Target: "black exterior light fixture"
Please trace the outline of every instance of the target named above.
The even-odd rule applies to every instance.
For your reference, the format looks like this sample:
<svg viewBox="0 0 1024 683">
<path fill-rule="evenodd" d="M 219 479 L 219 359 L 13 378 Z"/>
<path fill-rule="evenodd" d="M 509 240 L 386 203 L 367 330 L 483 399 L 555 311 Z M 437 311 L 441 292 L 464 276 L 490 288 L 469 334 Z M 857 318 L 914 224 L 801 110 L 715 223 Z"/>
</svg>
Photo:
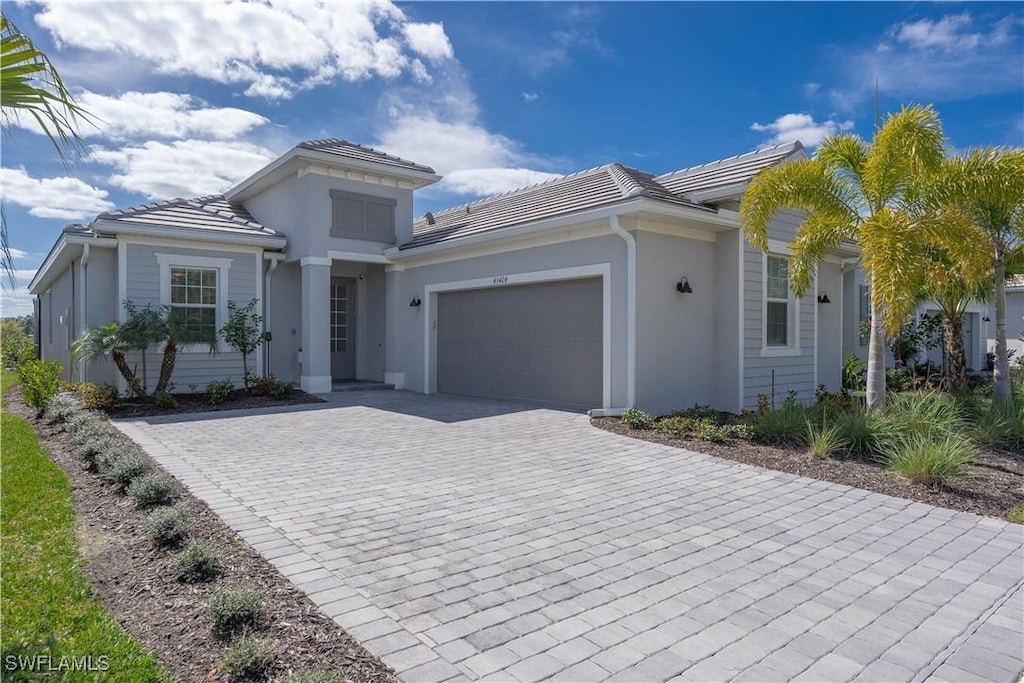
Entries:
<svg viewBox="0 0 1024 683">
<path fill-rule="evenodd" d="M 421 306 L 422 302 L 420 298 L 415 296 L 414 296 L 411 301 L 409 305 L 411 306 L 409 307 L 417 307 Z"/>
<path fill-rule="evenodd" d="M 684 276 L 676 283 L 676 291 L 680 293 L 687 294 L 692 294 L 693 292 L 692 288 L 686 276 Z"/>
<path fill-rule="evenodd" d="M 828 296 L 826 292 L 822 291 L 818 293 L 817 300 L 818 304 L 827 304 L 832 303 Z"/>
</svg>

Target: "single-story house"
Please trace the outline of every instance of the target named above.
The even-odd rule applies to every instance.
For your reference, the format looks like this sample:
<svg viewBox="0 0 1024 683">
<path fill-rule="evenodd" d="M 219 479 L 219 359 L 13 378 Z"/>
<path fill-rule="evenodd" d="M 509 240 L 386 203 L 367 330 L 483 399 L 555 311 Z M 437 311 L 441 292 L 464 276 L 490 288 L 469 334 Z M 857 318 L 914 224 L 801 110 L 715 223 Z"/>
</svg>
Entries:
<svg viewBox="0 0 1024 683">
<path fill-rule="evenodd" d="M 800 143 L 785 144 L 658 176 L 614 163 L 414 218 L 413 192 L 441 180 L 431 168 L 336 138 L 302 142 L 222 195 L 166 201 L 103 213 L 87 224 L 66 227 L 32 282 L 41 357 L 60 360 L 77 380 L 121 382 L 110 362 L 70 365 L 69 346 L 85 329 L 125 317 L 122 301 L 170 306 L 211 330 L 221 329 L 229 301 L 259 300 L 268 339 L 255 358 L 255 371 L 296 383 L 309 392 L 330 392 L 334 383 L 355 379 L 380 381 L 417 392 L 526 399 L 611 413 L 634 406 L 657 414 L 704 403 L 731 412 L 756 407 L 759 393 L 811 401 L 817 384 L 839 387 L 841 363 L 856 330 L 856 247 L 844 244 L 819 265 L 815 287 L 798 299 L 788 285 L 787 255 L 800 215 L 781 211 L 770 226 L 770 254 L 751 248 L 741 233 L 737 210 L 744 190 L 757 172 L 805 154 Z M 207 382 L 231 378 L 240 385 L 242 364 L 234 352 L 193 347 L 180 354 L 174 378 L 177 391 L 203 388 Z M 154 377 L 159 365 L 155 357 L 147 366 Z"/>
<path fill-rule="evenodd" d="M 1012 363 L 1024 357 L 1024 275 L 1018 274 L 1007 278 L 1005 282 L 1006 308 L 1006 334 L 1008 350 L 1014 353 Z M 993 352 L 995 347 L 996 326 L 995 303 L 990 301 L 984 315 L 987 326 L 986 344 L 988 352 Z"/>
</svg>

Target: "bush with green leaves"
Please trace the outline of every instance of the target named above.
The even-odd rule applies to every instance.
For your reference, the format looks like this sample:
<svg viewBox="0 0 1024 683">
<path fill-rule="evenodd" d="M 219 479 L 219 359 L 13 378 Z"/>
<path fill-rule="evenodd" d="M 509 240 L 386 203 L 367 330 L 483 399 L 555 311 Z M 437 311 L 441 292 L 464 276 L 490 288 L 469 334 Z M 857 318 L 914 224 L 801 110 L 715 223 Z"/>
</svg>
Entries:
<svg viewBox="0 0 1024 683">
<path fill-rule="evenodd" d="M 23 363 L 33 360 L 35 355 L 34 342 L 32 338 L 18 321 L 5 318 L 0 325 L 0 360 L 4 368 L 16 368 Z"/>
<path fill-rule="evenodd" d="M 127 488 L 127 494 L 134 500 L 137 507 L 144 508 L 172 503 L 180 497 L 180 487 L 174 478 L 166 474 L 155 472 L 149 472 L 133 478 Z"/>
<path fill-rule="evenodd" d="M 254 311 L 260 300 L 253 298 L 245 306 L 239 306 L 233 301 L 228 301 L 228 319 L 222 327 L 220 333 L 225 342 L 242 356 L 243 368 L 243 381 L 245 389 L 249 389 L 249 381 L 248 358 L 264 342 L 264 334 L 262 330 L 263 317 Z"/>
<path fill-rule="evenodd" d="M 17 377 L 22 393 L 24 404 L 37 410 L 37 415 L 41 417 L 50 401 L 58 394 L 60 387 L 60 380 L 63 367 L 58 361 L 31 360 L 20 364 L 17 368 Z"/>
<path fill-rule="evenodd" d="M 962 435 L 969 426 L 964 411 L 953 396 L 947 393 L 935 392 L 906 392 L 890 396 L 885 412 L 885 419 L 891 423 L 895 432 L 901 435 L 943 436 Z"/>
<path fill-rule="evenodd" d="M 737 438 L 749 438 L 749 431 L 746 425 L 738 424 L 719 424 L 717 410 L 714 417 L 688 417 L 688 411 L 682 411 L 671 416 L 660 420 L 655 424 L 654 428 L 662 433 L 681 438 L 695 439 L 715 443 L 725 443 Z"/>
<path fill-rule="evenodd" d="M 86 463 L 87 467 L 90 471 L 95 471 L 98 467 L 101 456 L 105 453 L 114 449 L 118 446 L 117 442 L 111 437 L 107 436 L 96 436 L 85 441 L 78 445 L 77 452 L 79 457 Z"/>
<path fill-rule="evenodd" d="M 974 420 L 973 435 L 980 442 L 988 445 L 1015 448 L 1024 447 L 1024 400 L 1017 400 L 1016 403 L 994 403 Z"/>
<path fill-rule="evenodd" d="M 82 407 L 80 403 L 73 393 L 69 392 L 60 392 L 51 400 L 46 409 L 46 417 L 51 424 L 63 424 L 74 415 L 82 412 Z"/>
<path fill-rule="evenodd" d="M 115 483 L 121 491 L 128 491 L 134 482 L 151 474 L 152 469 L 148 462 L 136 453 L 132 451 L 118 448 L 105 451 L 101 453 L 97 460 L 98 470 L 103 477 Z"/>
<path fill-rule="evenodd" d="M 755 442 L 770 445 L 793 445 L 802 443 L 806 440 L 807 421 L 804 409 L 794 401 L 787 400 L 779 410 L 761 410 L 747 415 L 750 438 Z"/>
<path fill-rule="evenodd" d="M 79 446 L 89 441 L 101 438 L 112 438 L 115 434 L 114 428 L 107 422 L 91 416 L 91 420 L 78 426 L 72 435 L 72 440 Z"/>
<path fill-rule="evenodd" d="M 819 426 L 808 421 L 806 439 L 811 454 L 819 458 L 825 458 L 840 452 L 844 449 L 845 444 L 838 424 L 824 424 Z"/>
<path fill-rule="evenodd" d="M 154 392 L 154 402 L 157 407 L 163 409 L 172 410 L 177 408 L 177 401 L 173 394 L 165 390 Z"/>
<path fill-rule="evenodd" d="M 94 416 L 86 410 L 80 410 L 69 415 L 63 424 L 63 430 L 73 437 L 80 430 L 92 426 L 96 421 Z"/>
<path fill-rule="evenodd" d="M 250 377 L 248 390 L 250 394 L 258 396 L 270 396 L 277 399 L 284 398 L 292 392 L 293 388 L 290 383 L 279 380 L 272 374 L 261 377 Z"/>
<path fill-rule="evenodd" d="M 643 430 L 649 430 L 654 428 L 655 424 L 655 418 L 648 413 L 636 408 L 629 408 L 624 410 L 621 416 L 621 421 L 628 427 L 632 429 Z"/>
<path fill-rule="evenodd" d="M 198 583 L 212 581 L 221 573 L 219 559 L 215 551 L 207 544 L 201 541 L 193 540 L 186 547 L 183 553 L 172 562 L 170 569 L 172 576 L 178 581 L 184 583 Z"/>
<path fill-rule="evenodd" d="M 1018 503 L 1009 510 L 1006 515 L 1006 519 L 1012 523 L 1024 525 L 1024 503 Z"/>
<path fill-rule="evenodd" d="M 854 457 L 867 458 L 877 456 L 896 436 L 896 432 L 891 422 L 878 412 L 869 412 L 858 409 L 840 416 L 836 422 L 846 453 Z"/>
<path fill-rule="evenodd" d="M 205 393 L 208 402 L 212 405 L 216 405 L 222 403 L 228 399 L 235 388 L 230 379 L 226 379 L 221 381 L 213 381 L 208 384 Z"/>
<path fill-rule="evenodd" d="M 215 592 L 211 597 L 209 605 L 209 613 L 215 634 L 221 637 L 232 637 L 238 634 L 255 630 L 260 627 L 264 611 L 264 601 L 260 592 L 251 588 L 234 586 L 223 588 Z"/>
<path fill-rule="evenodd" d="M 179 503 L 172 506 L 160 507 L 150 513 L 146 519 L 146 529 L 148 538 L 155 547 L 178 547 L 188 539 L 192 531 L 192 517 L 191 510 L 187 504 Z"/>
<path fill-rule="evenodd" d="M 226 651 L 222 666 L 230 682 L 252 682 L 268 680 L 276 666 L 277 653 L 271 645 L 261 638 L 252 634 L 248 634 L 234 640 Z"/>
<path fill-rule="evenodd" d="M 937 488 L 941 488 L 953 479 L 971 477 L 970 464 L 976 459 L 976 449 L 969 441 L 963 438 L 949 435 L 942 437 L 915 434 L 899 438 L 886 447 L 881 459 L 887 468 L 915 482 Z"/>
<path fill-rule="evenodd" d="M 120 397 L 117 388 L 109 384 L 98 384 L 90 382 L 83 382 L 78 385 L 78 392 L 85 407 L 90 409 L 107 411 L 113 409 L 117 404 Z"/>
</svg>

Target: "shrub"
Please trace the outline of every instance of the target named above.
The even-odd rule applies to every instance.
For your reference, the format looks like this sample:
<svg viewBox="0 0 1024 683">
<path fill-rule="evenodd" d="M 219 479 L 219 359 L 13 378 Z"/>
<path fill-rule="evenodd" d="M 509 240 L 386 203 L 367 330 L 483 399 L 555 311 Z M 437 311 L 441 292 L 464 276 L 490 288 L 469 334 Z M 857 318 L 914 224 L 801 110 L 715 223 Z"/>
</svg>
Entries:
<svg viewBox="0 0 1024 683">
<path fill-rule="evenodd" d="M 0 361 L 5 368 L 16 368 L 20 365 L 34 359 L 34 341 L 25 330 L 17 321 L 8 319 L 3 321 L 0 333 Z"/>
<path fill-rule="evenodd" d="M 1019 503 L 1011 508 L 1006 515 L 1006 519 L 1012 523 L 1020 524 L 1024 524 L 1024 503 Z"/>
<path fill-rule="evenodd" d="M 142 508 L 171 503 L 179 497 L 180 489 L 175 479 L 169 475 L 153 472 L 147 472 L 133 478 L 127 488 L 127 493 L 135 502 L 138 507 Z"/>
<path fill-rule="evenodd" d="M 908 392 L 891 396 L 885 412 L 885 417 L 901 435 L 916 435 L 941 437 L 962 434 L 967 427 L 967 423 L 964 412 L 953 397 L 946 393 L 932 392 Z"/>
<path fill-rule="evenodd" d="M 177 581 L 184 583 L 198 583 L 214 580 L 220 573 L 220 566 L 218 557 L 214 550 L 201 541 L 191 541 L 184 551 L 171 565 L 171 573 Z"/>
<path fill-rule="evenodd" d="M 116 483 L 121 492 L 128 490 L 136 481 L 149 475 L 151 470 L 149 464 L 142 458 L 134 452 L 117 449 L 111 449 L 100 454 L 97 460 L 98 469 L 103 477 Z"/>
<path fill-rule="evenodd" d="M 234 386 L 228 378 L 222 381 L 213 381 L 208 384 L 205 392 L 208 402 L 212 405 L 216 405 L 221 403 L 228 399 L 234 390 Z"/>
<path fill-rule="evenodd" d="M 634 408 L 629 408 L 624 410 L 621 416 L 621 421 L 631 429 L 646 430 L 654 428 L 655 424 L 655 418 L 649 414 L 641 410 Z"/>
<path fill-rule="evenodd" d="M 841 451 L 845 447 L 839 424 L 816 426 L 808 421 L 807 428 L 807 441 L 811 454 L 819 458 L 824 458 Z"/>
<path fill-rule="evenodd" d="M 841 388 L 851 391 L 863 391 L 866 387 L 866 363 L 855 354 L 851 354 L 843 362 L 841 376 Z"/>
<path fill-rule="evenodd" d="M 158 508 L 149 514 L 146 520 L 146 528 L 149 539 L 156 547 L 176 547 L 181 545 L 190 535 L 192 527 L 191 512 L 188 506 L 182 502 L 173 506 Z"/>
<path fill-rule="evenodd" d="M 272 395 L 273 390 L 278 381 L 274 374 L 270 374 L 265 376 L 254 376 L 249 378 L 249 393 L 258 396 L 268 396 Z"/>
<path fill-rule="evenodd" d="M 788 445 L 802 443 L 806 437 L 807 421 L 803 408 L 794 402 L 787 400 L 781 409 L 775 410 L 760 411 L 751 414 L 751 421 L 748 425 L 751 439 L 759 443 L 773 445 Z"/>
<path fill-rule="evenodd" d="M 892 442 L 896 434 L 892 424 L 879 414 L 858 409 L 839 417 L 836 425 L 847 453 L 856 457 L 872 457 L 882 452 L 885 446 Z"/>
<path fill-rule="evenodd" d="M 974 435 L 977 440 L 990 445 L 1019 448 L 1024 446 L 1024 400 L 1020 400 L 1016 405 L 994 403 L 989 410 L 980 414 L 974 426 Z"/>
<path fill-rule="evenodd" d="M 74 415 L 81 412 L 81 406 L 78 401 L 72 393 L 64 392 L 58 394 L 51 400 L 46 409 L 46 415 L 50 424 L 61 424 L 65 422 Z"/>
<path fill-rule="evenodd" d="M 263 613 L 263 600 L 261 594 L 256 590 L 244 587 L 222 588 L 212 595 L 209 606 L 209 612 L 213 625 L 214 632 L 218 635 L 224 637 L 231 637 L 237 634 L 258 629 Z"/>
<path fill-rule="evenodd" d="M 79 411 L 68 416 L 64 423 L 63 430 L 73 436 L 80 430 L 93 425 L 96 419 L 89 413 L 83 410 Z"/>
<path fill-rule="evenodd" d="M 154 403 L 158 408 L 172 410 L 177 408 L 177 401 L 173 395 L 169 391 L 163 390 L 165 391 L 159 391 L 154 393 Z"/>
<path fill-rule="evenodd" d="M 102 454 L 116 447 L 116 443 L 112 438 L 105 436 L 98 436 L 85 441 L 78 446 L 78 456 L 87 463 L 87 468 L 91 471 L 95 471 L 98 466 L 99 459 Z"/>
<path fill-rule="evenodd" d="M 56 361 L 31 360 L 20 364 L 17 368 L 18 381 L 22 390 L 23 400 L 26 405 L 36 409 L 38 416 L 42 416 L 47 405 L 57 395 L 60 385 L 60 376 L 63 369 L 60 363 Z"/>
<path fill-rule="evenodd" d="M 114 434 L 112 427 L 104 421 L 93 418 L 88 422 L 81 424 L 72 435 L 72 440 L 79 446 L 89 441 L 102 438 L 111 438 Z"/>
<path fill-rule="evenodd" d="M 275 667 L 277 653 L 265 640 L 253 635 L 245 635 L 232 643 L 226 651 L 223 663 L 223 667 L 229 681 L 266 681 Z"/>
<path fill-rule="evenodd" d="M 721 418 L 721 413 L 717 410 L 709 406 L 695 403 L 693 407 L 685 410 L 673 412 L 672 417 L 684 417 L 698 419 L 707 419 L 719 422 Z"/>
<path fill-rule="evenodd" d="M 78 385 L 78 391 L 86 408 L 98 410 L 109 410 L 114 408 L 117 404 L 119 397 L 116 387 L 109 384 L 98 385 L 90 382 L 84 382 Z"/>
<path fill-rule="evenodd" d="M 887 448 L 882 459 L 887 468 L 909 479 L 914 482 L 940 488 L 953 479 L 970 477 L 969 465 L 974 460 L 975 452 L 974 447 L 966 440 L 953 436 L 947 436 L 940 438 L 929 437 L 918 434 L 899 439 Z"/>
</svg>

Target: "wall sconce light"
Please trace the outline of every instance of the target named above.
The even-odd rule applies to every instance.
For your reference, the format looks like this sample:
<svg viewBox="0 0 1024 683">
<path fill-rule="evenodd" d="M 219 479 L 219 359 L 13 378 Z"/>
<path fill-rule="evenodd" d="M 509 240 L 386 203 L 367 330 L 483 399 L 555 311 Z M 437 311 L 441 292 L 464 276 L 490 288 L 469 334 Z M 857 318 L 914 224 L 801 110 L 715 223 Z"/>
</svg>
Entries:
<svg viewBox="0 0 1024 683">
<path fill-rule="evenodd" d="M 410 303 L 410 307 L 417 307 L 421 306 L 422 303 L 420 298 L 414 296 Z"/>
<path fill-rule="evenodd" d="M 692 288 L 686 276 L 683 276 L 676 285 L 676 291 L 680 293 L 689 294 L 693 293 Z"/>
<path fill-rule="evenodd" d="M 985 322 L 990 322 L 990 317 L 986 315 L 982 317 L 982 321 Z"/>
<path fill-rule="evenodd" d="M 828 296 L 826 292 L 820 291 L 817 297 L 817 302 L 821 304 L 827 304 L 832 303 Z"/>
</svg>

